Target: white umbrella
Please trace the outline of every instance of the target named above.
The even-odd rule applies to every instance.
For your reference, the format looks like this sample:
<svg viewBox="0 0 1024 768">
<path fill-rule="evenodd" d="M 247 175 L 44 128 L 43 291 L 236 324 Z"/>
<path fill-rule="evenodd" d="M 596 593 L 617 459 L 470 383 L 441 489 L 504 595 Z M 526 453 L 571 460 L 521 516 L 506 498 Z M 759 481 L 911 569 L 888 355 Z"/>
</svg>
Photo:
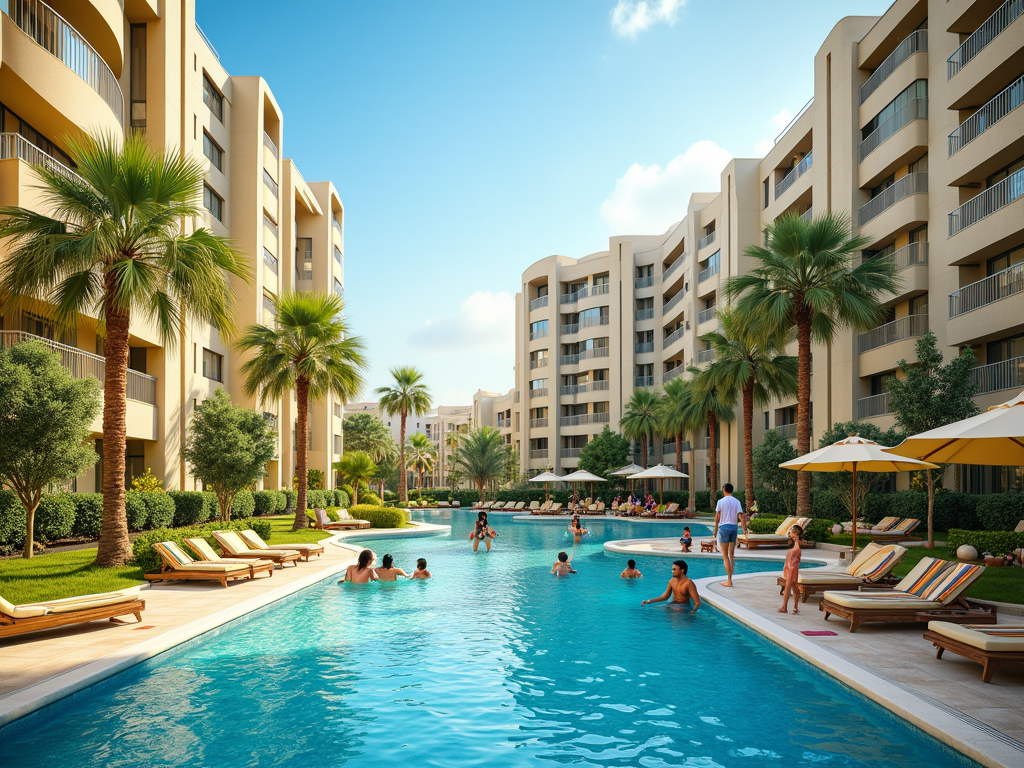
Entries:
<svg viewBox="0 0 1024 768">
<path fill-rule="evenodd" d="M 630 476 L 630 480 L 639 479 L 657 479 L 659 482 L 659 505 L 663 503 L 663 481 L 667 478 L 688 478 L 688 475 L 672 468 L 664 466 L 663 464 L 659 464 L 654 467 L 639 472 Z"/>
<path fill-rule="evenodd" d="M 545 502 L 547 502 L 549 494 L 548 491 L 548 484 L 551 482 L 556 482 L 561 481 L 564 479 L 551 472 L 545 472 L 529 479 L 529 482 L 543 482 L 545 485 Z"/>
<path fill-rule="evenodd" d="M 853 478 L 852 494 L 853 548 L 856 552 L 856 533 L 857 529 L 856 506 L 856 484 L 858 471 L 878 472 L 882 473 L 914 471 L 937 468 L 935 464 L 891 453 L 894 449 L 886 448 L 873 441 L 854 435 L 792 460 L 782 463 L 779 467 L 800 471 L 836 472 L 841 471 L 852 472 Z"/>
<path fill-rule="evenodd" d="M 632 476 L 644 470 L 644 468 L 634 463 L 632 463 L 614 472 L 610 473 L 612 476 L 629 477 L 630 494 L 632 494 L 633 488 L 633 481 Z"/>
<path fill-rule="evenodd" d="M 593 486 L 593 482 L 608 482 L 603 478 L 585 470 L 578 470 L 560 479 L 565 482 L 578 482 L 582 481 L 591 483 L 591 499 L 594 495 Z"/>
</svg>

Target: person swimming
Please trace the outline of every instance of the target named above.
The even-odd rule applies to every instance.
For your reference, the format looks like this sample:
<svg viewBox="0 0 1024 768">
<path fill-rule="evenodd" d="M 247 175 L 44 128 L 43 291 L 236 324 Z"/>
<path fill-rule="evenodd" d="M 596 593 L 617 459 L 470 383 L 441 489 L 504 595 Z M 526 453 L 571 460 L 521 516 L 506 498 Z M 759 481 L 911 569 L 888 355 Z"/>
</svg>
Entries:
<svg viewBox="0 0 1024 768">
<path fill-rule="evenodd" d="M 484 540 L 488 553 L 491 549 L 493 540 L 497 534 L 493 529 L 489 527 L 488 517 L 486 511 L 480 511 L 473 530 L 470 537 L 473 543 L 472 547 L 474 552 L 478 551 L 479 542 Z"/>
<path fill-rule="evenodd" d="M 642 578 L 642 574 L 636 567 L 636 561 L 630 558 L 627 562 L 627 568 L 621 572 L 620 577 L 626 579 Z"/>
<path fill-rule="evenodd" d="M 568 555 L 565 551 L 560 551 L 557 556 L 557 560 L 553 566 L 551 572 L 551 574 L 562 576 L 579 573 L 571 567 L 571 562 Z"/>
<path fill-rule="evenodd" d="M 693 599 L 694 606 L 690 612 L 696 613 L 701 603 L 695 583 L 687 577 L 688 565 L 684 560 L 677 560 L 673 562 L 672 575 L 665 592 L 659 597 L 642 601 L 641 605 L 665 601 L 672 597 L 671 604 L 681 607 L 687 607 Z"/>
<path fill-rule="evenodd" d="M 385 554 L 382 559 L 382 566 L 374 570 L 380 581 L 388 581 L 392 582 L 397 581 L 397 577 L 401 576 L 406 578 L 410 578 L 408 574 L 402 569 L 394 567 L 394 563 L 393 556 L 389 554 Z"/>
<path fill-rule="evenodd" d="M 409 579 L 432 579 L 432 574 L 427 569 L 427 562 L 425 558 L 419 558 L 417 561 L 417 568 Z"/>
<path fill-rule="evenodd" d="M 371 549 L 364 549 L 360 553 L 356 564 L 350 565 L 346 570 L 345 577 L 340 583 L 347 582 L 355 584 L 364 583 L 380 580 L 372 566 L 375 560 L 375 556 Z"/>
<path fill-rule="evenodd" d="M 573 517 L 569 530 L 576 539 L 580 538 L 584 535 L 588 534 L 589 530 L 582 527 L 579 515 Z"/>
</svg>

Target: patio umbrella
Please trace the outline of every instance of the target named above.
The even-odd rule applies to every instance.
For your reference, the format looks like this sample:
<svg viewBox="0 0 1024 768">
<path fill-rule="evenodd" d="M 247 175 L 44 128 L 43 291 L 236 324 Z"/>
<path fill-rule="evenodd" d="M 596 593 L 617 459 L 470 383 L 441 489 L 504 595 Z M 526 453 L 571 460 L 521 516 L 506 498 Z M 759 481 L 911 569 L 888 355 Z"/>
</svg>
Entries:
<svg viewBox="0 0 1024 768">
<path fill-rule="evenodd" d="M 547 502 L 549 497 L 548 486 L 549 482 L 557 482 L 563 480 L 563 478 L 558 476 L 551 472 L 545 472 L 529 479 L 529 482 L 543 482 L 545 486 L 545 502 Z"/>
<path fill-rule="evenodd" d="M 853 478 L 852 494 L 853 550 L 856 551 L 856 534 L 857 528 L 856 505 L 856 492 L 857 474 L 861 471 L 881 473 L 916 471 L 936 468 L 935 464 L 891 453 L 894 449 L 886 448 L 873 441 L 863 438 L 858 435 L 851 436 L 825 447 L 779 465 L 780 467 L 800 471 L 836 472 L 841 471 L 852 472 Z"/>
<path fill-rule="evenodd" d="M 664 466 L 663 464 L 659 464 L 654 467 L 642 471 L 630 476 L 631 479 L 657 479 L 659 484 L 659 505 L 663 504 L 663 481 L 667 478 L 688 478 L 689 476 L 672 468 Z"/>
<path fill-rule="evenodd" d="M 630 489 L 630 494 L 632 494 L 633 488 L 633 480 L 632 475 L 633 475 L 644 470 L 644 468 L 634 463 L 632 463 L 614 472 L 610 473 L 612 476 L 629 477 Z"/>
<path fill-rule="evenodd" d="M 577 471 L 563 477 L 561 481 L 574 483 L 582 481 L 591 483 L 591 499 L 594 495 L 593 484 L 596 482 L 608 482 L 603 478 L 585 470 L 577 470 Z"/>
<path fill-rule="evenodd" d="M 896 447 L 883 449 L 901 455 L 934 462 L 999 466 L 1024 466 L 1024 391 L 1014 398 L 1004 403 L 991 407 L 981 414 L 909 437 Z"/>
</svg>

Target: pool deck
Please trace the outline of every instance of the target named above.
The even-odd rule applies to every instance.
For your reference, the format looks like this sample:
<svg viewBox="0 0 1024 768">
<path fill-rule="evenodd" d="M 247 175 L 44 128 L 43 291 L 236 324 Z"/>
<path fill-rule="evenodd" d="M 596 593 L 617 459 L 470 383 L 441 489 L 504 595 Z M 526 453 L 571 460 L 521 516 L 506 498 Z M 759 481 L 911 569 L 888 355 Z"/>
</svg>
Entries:
<svg viewBox="0 0 1024 768">
<path fill-rule="evenodd" d="M 449 533 L 450 526 L 417 522 L 415 528 L 384 530 L 345 531 L 324 540 L 325 554 L 293 567 L 276 568 L 273 576 L 233 582 L 226 588 L 212 582 L 164 582 L 142 585 L 139 595 L 147 602 L 141 625 L 129 617 L 124 625 L 102 621 L 76 625 L 0 640 L 0 726 L 182 643 L 341 572 L 356 561 L 360 539 L 403 538 Z"/>
<path fill-rule="evenodd" d="M 981 681 L 981 666 L 949 652 L 937 661 L 934 647 L 923 639 L 924 624 L 863 624 L 856 633 L 848 633 L 848 622 L 834 617 L 826 622 L 818 606 L 821 597 L 815 596 L 800 605 L 800 614 L 778 614 L 781 603 L 776 573 L 736 575 L 732 589 L 721 586 L 722 577 L 697 580 L 702 599 L 968 756 L 991 768 L 1019 768 L 1024 762 L 1024 669 L 1018 667 L 1002 668 L 988 685 Z M 677 539 L 632 539 L 605 543 L 606 551 L 673 558 L 681 556 Z M 804 551 L 804 563 L 816 562 L 833 571 L 843 569 L 836 552 L 813 549 Z M 784 551 L 761 550 L 748 555 L 741 549 L 737 560 L 784 560 Z M 1021 616 L 1000 614 L 1000 623 L 1022 623 Z M 832 630 L 837 635 L 808 637 L 802 631 Z M 720 554 L 688 553 L 686 559 L 706 557 L 721 558 Z"/>
</svg>

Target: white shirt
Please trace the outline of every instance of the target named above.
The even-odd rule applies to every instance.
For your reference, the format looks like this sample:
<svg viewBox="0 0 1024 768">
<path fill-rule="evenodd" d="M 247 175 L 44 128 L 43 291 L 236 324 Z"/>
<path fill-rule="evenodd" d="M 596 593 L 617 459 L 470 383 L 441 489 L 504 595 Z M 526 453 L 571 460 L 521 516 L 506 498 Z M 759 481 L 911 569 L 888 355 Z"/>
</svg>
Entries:
<svg viewBox="0 0 1024 768">
<path fill-rule="evenodd" d="M 719 525 L 738 525 L 738 518 L 742 511 L 742 506 L 736 498 L 727 494 L 717 502 L 716 508 L 716 512 L 720 514 L 719 521 Z"/>
</svg>

